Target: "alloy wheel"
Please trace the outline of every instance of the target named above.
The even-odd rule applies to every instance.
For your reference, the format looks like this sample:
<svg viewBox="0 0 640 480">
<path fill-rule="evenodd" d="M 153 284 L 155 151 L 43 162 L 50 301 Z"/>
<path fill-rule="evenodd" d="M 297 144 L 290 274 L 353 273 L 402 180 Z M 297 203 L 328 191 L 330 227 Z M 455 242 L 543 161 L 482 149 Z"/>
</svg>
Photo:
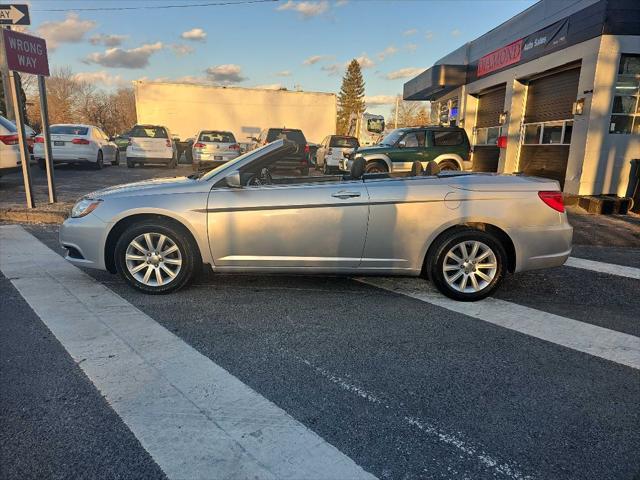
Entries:
<svg viewBox="0 0 640 480">
<path fill-rule="evenodd" d="M 476 240 L 462 241 L 454 246 L 446 253 L 442 268 L 445 280 L 452 289 L 464 293 L 477 293 L 488 287 L 494 279 L 498 270 L 498 264 L 496 255 L 492 249 L 484 243 Z"/>
<path fill-rule="evenodd" d="M 176 243 L 168 236 L 158 233 L 144 233 L 134 238 L 127 247 L 125 254 L 126 267 L 131 275 L 139 282 L 147 286 L 157 287 L 169 284 L 175 280 L 182 267 L 182 254 Z"/>
</svg>

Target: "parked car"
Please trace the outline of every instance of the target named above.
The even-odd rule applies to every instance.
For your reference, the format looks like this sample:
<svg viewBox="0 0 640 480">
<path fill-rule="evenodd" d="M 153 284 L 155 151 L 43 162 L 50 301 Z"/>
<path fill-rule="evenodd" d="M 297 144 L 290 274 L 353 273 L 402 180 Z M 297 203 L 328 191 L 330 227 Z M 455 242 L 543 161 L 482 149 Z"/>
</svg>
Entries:
<svg viewBox="0 0 640 480">
<path fill-rule="evenodd" d="M 425 167 L 428 161 L 435 161 L 442 170 L 462 171 L 471 169 L 471 146 L 464 129 L 457 127 L 426 126 L 422 127 L 401 128 L 393 130 L 383 137 L 379 144 L 359 149 L 348 159 L 343 159 L 341 166 L 342 170 L 346 171 L 350 170 L 350 162 L 359 157 L 364 158 L 367 172 L 371 173 L 394 172 L 409 172 L 414 161 L 420 161 Z"/>
<path fill-rule="evenodd" d="M 285 170 L 299 170 L 302 176 L 308 176 L 310 160 L 309 157 L 310 150 L 306 139 L 301 129 L 280 128 L 269 128 L 261 131 L 259 137 L 253 139 L 252 149 L 254 149 L 272 142 L 278 139 L 286 139 L 294 143 L 298 148 L 287 157 L 282 159 L 274 170 L 282 171 Z"/>
<path fill-rule="evenodd" d="M 211 169 L 237 157 L 240 155 L 240 147 L 235 138 L 232 132 L 216 130 L 203 130 L 197 133 L 196 140 L 192 148 L 192 154 L 194 170 L 202 168 Z"/>
<path fill-rule="evenodd" d="M 119 151 L 123 153 L 125 153 L 129 143 L 129 132 L 126 132 L 116 136 L 113 138 L 113 142 L 117 145 Z"/>
<path fill-rule="evenodd" d="M 118 165 L 120 156 L 117 146 L 114 142 L 110 141 L 104 132 L 96 126 L 77 124 L 55 124 L 50 126 L 50 132 L 53 163 L 89 164 L 98 169 L 102 169 L 106 161 L 114 165 Z M 40 169 L 45 170 L 44 137 L 40 134 L 35 138 L 34 155 Z"/>
<path fill-rule="evenodd" d="M 16 172 L 21 170 L 21 162 L 17 129 L 13 123 L 4 117 L 0 115 L 0 177 L 7 174 Z"/>
<path fill-rule="evenodd" d="M 281 159 L 293 155 L 298 145 L 285 139 L 279 139 L 212 170 L 187 177 L 152 180 L 108 188 L 81 199 L 60 229 L 60 242 L 67 251 L 66 258 L 72 263 L 119 273 L 132 287 L 150 294 L 169 293 L 187 285 L 204 262 L 217 272 L 273 272 L 426 276 L 446 295 L 457 300 L 474 301 L 492 294 L 507 273 L 562 265 L 571 253 L 572 228 L 567 220 L 558 181 L 532 177 L 464 172 L 439 172 L 436 162 L 428 162 L 428 174 L 422 174 L 420 162 L 413 164 L 412 176 L 392 177 L 387 174 L 366 174 L 364 158 L 354 161 L 349 175 L 275 178 L 272 173 Z"/>
<path fill-rule="evenodd" d="M 177 164 L 177 154 L 175 142 L 172 141 L 169 129 L 163 126 L 155 125 L 135 125 L 129 133 L 129 143 L 126 151 L 127 167 L 132 168 L 138 165 L 143 165 L 147 163 L 158 164 L 164 164 L 169 168 L 175 168 Z"/>
<path fill-rule="evenodd" d="M 328 135 L 321 143 L 316 154 L 316 169 L 322 171 L 325 175 L 340 169 L 340 163 L 345 156 L 343 155 L 352 153 L 360 146 L 357 138 L 350 136 Z"/>
</svg>

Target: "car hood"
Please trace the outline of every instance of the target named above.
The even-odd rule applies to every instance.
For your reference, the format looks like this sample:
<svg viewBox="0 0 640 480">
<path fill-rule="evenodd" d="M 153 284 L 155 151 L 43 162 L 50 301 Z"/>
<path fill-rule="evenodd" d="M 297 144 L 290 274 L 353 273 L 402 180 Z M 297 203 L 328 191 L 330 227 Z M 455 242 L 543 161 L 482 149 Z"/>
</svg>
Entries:
<svg viewBox="0 0 640 480">
<path fill-rule="evenodd" d="M 382 145 L 373 145 L 375 146 L 370 146 L 362 148 L 358 148 L 355 153 L 365 155 L 379 153 L 385 153 L 389 151 L 394 150 L 394 146 Z"/>
<path fill-rule="evenodd" d="M 86 195 L 85 198 L 102 199 L 115 196 L 128 196 L 170 193 L 177 193 L 181 191 L 192 190 L 195 185 L 200 183 L 192 179 L 184 176 L 182 177 L 162 178 L 146 180 L 132 183 L 117 185 L 98 190 Z"/>
</svg>

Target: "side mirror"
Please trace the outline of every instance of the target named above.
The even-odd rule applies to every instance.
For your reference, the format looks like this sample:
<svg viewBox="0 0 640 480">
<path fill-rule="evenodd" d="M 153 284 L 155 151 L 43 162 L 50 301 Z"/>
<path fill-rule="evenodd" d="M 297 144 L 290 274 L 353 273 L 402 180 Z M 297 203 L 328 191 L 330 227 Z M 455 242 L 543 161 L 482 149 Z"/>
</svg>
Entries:
<svg viewBox="0 0 640 480">
<path fill-rule="evenodd" d="M 400 140 L 402 141 L 399 141 L 397 145 L 399 149 L 400 148 L 405 148 L 406 146 L 406 141 L 404 140 Z"/>
<path fill-rule="evenodd" d="M 225 179 L 226 183 L 229 188 L 242 188 L 240 173 L 240 172 L 236 170 L 225 177 Z"/>
</svg>

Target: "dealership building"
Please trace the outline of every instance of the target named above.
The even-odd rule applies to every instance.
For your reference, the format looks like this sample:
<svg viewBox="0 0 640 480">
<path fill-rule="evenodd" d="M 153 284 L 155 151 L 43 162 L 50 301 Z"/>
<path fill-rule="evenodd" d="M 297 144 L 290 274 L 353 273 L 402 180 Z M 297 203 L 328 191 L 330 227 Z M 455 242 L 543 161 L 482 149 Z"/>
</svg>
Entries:
<svg viewBox="0 0 640 480">
<path fill-rule="evenodd" d="M 635 159 L 640 159 L 640 0 L 543 0 L 485 34 L 450 53 L 404 85 L 404 100 L 431 100 L 432 123 L 463 126 L 474 145 L 473 166 L 478 171 L 520 172 L 557 179 L 566 194 L 585 195 L 612 194 L 627 197 L 635 184 Z"/>
</svg>

